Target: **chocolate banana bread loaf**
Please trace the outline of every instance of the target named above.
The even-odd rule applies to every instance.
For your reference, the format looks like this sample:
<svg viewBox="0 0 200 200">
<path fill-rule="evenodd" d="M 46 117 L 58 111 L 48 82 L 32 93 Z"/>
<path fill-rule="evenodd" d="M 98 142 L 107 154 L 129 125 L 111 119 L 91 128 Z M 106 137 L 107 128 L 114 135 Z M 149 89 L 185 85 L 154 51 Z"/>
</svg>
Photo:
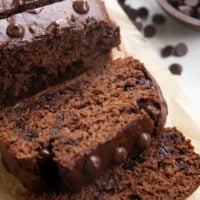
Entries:
<svg viewBox="0 0 200 200">
<path fill-rule="evenodd" d="M 9 171 L 18 177 L 27 188 L 34 191 L 43 190 L 46 184 L 44 183 L 56 183 L 55 179 L 64 181 L 66 185 L 72 189 L 78 189 L 104 174 L 106 170 L 123 162 L 130 155 L 139 153 L 150 146 L 151 140 L 162 131 L 165 123 L 167 112 L 166 104 L 163 98 L 159 87 L 155 81 L 140 62 L 130 57 L 122 60 L 116 60 L 104 67 L 97 67 L 70 81 L 49 89 L 36 96 L 23 101 L 12 108 L 5 108 L 0 114 L 0 149 L 2 153 L 3 163 Z"/>
<path fill-rule="evenodd" d="M 57 2 L 61 1 L 63 0 L 1 0 L 0 5 L 0 19 L 6 18 L 15 14 L 25 11 L 29 9 L 33 9 L 46 5 Z"/>
<path fill-rule="evenodd" d="M 164 134 L 161 134 L 157 140 L 154 140 L 150 149 L 142 154 L 137 158 L 133 156 L 132 158 L 127 160 L 122 166 L 109 171 L 100 179 L 90 186 L 83 188 L 80 192 L 76 193 L 63 192 L 39 195 L 28 193 L 24 199 L 25 200 L 95 200 L 139 200 L 170 200 L 174 199 L 181 200 L 187 199 L 200 185 L 200 155 L 196 154 L 189 140 L 186 140 L 184 136 L 179 131 L 174 128 L 168 128 L 164 130 Z"/>
<path fill-rule="evenodd" d="M 10 0 L 1 1 L 0 12 L 5 17 L 9 11 L 11 16 L 7 18 L 0 19 L 0 105 L 13 105 L 20 99 L 34 94 L 62 81 L 70 78 L 85 71 L 92 66 L 104 66 L 110 58 L 110 53 L 112 48 L 118 46 L 120 42 L 119 28 L 110 20 L 105 9 L 104 3 L 100 0 L 88 0 L 84 1 L 80 0 L 64 0 L 59 2 L 42 0 L 20 1 L 13 1 L 13 4 L 9 4 Z M 12 7 L 20 4 L 23 9 L 16 8 L 20 13 L 16 14 Z M 34 8 L 40 5 L 45 6 L 34 9 L 26 10 L 26 4 L 30 8 Z M 22 4 L 14 3 L 16 2 L 22 2 Z M 47 3 L 53 3 L 51 4 L 43 5 Z"/>
</svg>

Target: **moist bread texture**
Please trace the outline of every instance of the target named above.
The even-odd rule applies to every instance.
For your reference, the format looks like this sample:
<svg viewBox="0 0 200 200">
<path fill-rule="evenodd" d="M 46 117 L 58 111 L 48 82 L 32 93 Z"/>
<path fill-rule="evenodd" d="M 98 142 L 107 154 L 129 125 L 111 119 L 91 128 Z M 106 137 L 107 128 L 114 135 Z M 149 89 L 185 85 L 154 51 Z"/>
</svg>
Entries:
<svg viewBox="0 0 200 200">
<path fill-rule="evenodd" d="M 51 88 L 34 97 L 32 97 L 23 101 L 12 108 L 5 108 L 0 114 L 0 149 L 2 153 L 3 162 L 7 169 L 21 180 L 26 187 L 33 191 L 44 190 L 46 183 L 53 183 L 63 181 L 66 185 L 72 189 L 78 189 L 103 175 L 105 171 L 116 165 L 123 163 L 125 159 L 131 155 L 140 153 L 151 145 L 151 141 L 162 132 L 166 120 L 167 112 L 167 107 L 162 95 L 159 87 L 155 81 L 140 62 L 130 57 L 129 58 L 116 60 L 103 67 L 98 67 L 91 70 L 72 80 Z"/>
<path fill-rule="evenodd" d="M 39 195 L 29 193 L 25 195 L 25 200 L 93 200 L 105 200 L 109 199 L 114 200 L 150 200 L 148 199 L 157 200 L 170 200 L 175 199 L 180 200 L 187 199 L 200 185 L 200 156 L 194 152 L 194 149 L 189 140 L 186 140 L 184 136 L 175 128 L 167 128 L 157 139 L 153 141 L 151 148 L 146 151 L 137 158 L 133 156 L 132 158 L 127 160 L 121 167 L 110 170 L 107 174 L 90 186 L 83 188 L 79 193 L 62 192 Z"/>
<path fill-rule="evenodd" d="M 37 1 L 16 1 L 12 5 L 10 0 L 1 1 L 0 12 L 9 17 L 0 19 L 0 106 L 13 105 L 19 100 L 37 93 L 64 80 L 69 79 L 85 71 L 93 66 L 104 66 L 110 58 L 110 52 L 113 47 L 117 47 L 120 43 L 120 39 L 119 28 L 108 17 L 104 4 L 101 0 L 86 0 L 84 4 L 76 3 L 82 1 L 77 1 L 65 0 L 56 2 L 56 1 L 37 0 Z M 16 8 L 17 12 L 10 7 L 16 6 L 23 8 Z M 10 16 L 6 14 L 10 8 Z M 27 11 L 27 6 L 33 9 Z"/>
</svg>

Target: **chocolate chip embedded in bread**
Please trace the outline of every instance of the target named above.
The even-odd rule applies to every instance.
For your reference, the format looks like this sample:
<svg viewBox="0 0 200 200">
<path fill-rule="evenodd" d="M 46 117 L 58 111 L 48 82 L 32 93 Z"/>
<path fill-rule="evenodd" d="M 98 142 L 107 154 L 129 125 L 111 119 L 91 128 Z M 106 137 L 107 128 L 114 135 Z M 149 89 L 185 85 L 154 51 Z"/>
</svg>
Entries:
<svg viewBox="0 0 200 200">
<path fill-rule="evenodd" d="M 181 75 L 182 71 L 182 66 L 180 64 L 174 63 L 175 64 L 171 64 L 169 68 L 169 70 L 170 70 L 172 74 L 177 75 Z"/>
<path fill-rule="evenodd" d="M 149 38 L 154 36 L 156 33 L 156 28 L 152 25 L 147 25 L 144 29 L 144 33 L 145 37 L 149 37 Z"/>
<path fill-rule="evenodd" d="M 85 14 L 89 12 L 89 5 L 87 1 L 88 0 L 77 0 L 73 2 L 73 7 L 76 12 L 80 14 Z"/>
<path fill-rule="evenodd" d="M 123 147 L 117 147 L 114 154 L 114 161 L 117 163 L 121 163 L 125 161 L 128 155 L 127 149 Z"/>
<path fill-rule="evenodd" d="M 176 45 L 174 55 L 177 55 L 175 56 L 181 57 L 187 54 L 188 50 L 187 46 L 185 45 L 187 44 L 181 43 L 180 43 Z"/>
<path fill-rule="evenodd" d="M 147 133 L 141 133 L 138 138 L 137 140 L 137 144 L 140 149 L 143 150 L 144 150 L 150 147 L 151 140 L 151 136 Z"/>
<path fill-rule="evenodd" d="M 10 23 L 8 26 L 6 31 L 7 33 L 10 37 L 14 37 L 19 38 L 24 36 L 25 29 L 24 28 L 22 25 L 14 23 Z"/>
<path fill-rule="evenodd" d="M 97 156 L 93 156 L 89 157 L 89 158 L 86 162 L 85 166 L 85 170 L 89 173 L 97 171 L 101 166 L 101 161 L 99 157 Z"/>
<path fill-rule="evenodd" d="M 50 153 L 49 150 L 45 149 L 42 149 L 40 152 L 40 156 L 43 158 L 49 158 L 50 157 Z"/>
</svg>

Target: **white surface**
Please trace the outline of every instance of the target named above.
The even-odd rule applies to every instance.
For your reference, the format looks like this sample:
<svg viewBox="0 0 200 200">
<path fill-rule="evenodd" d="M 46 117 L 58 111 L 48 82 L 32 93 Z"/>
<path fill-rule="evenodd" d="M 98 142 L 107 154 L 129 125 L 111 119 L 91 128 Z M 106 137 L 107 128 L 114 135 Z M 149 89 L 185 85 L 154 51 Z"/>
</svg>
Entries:
<svg viewBox="0 0 200 200">
<path fill-rule="evenodd" d="M 150 12 L 150 17 L 146 20 L 141 20 L 146 24 L 152 24 L 152 15 L 156 13 L 163 13 L 166 17 L 167 20 L 165 25 L 156 26 L 157 30 L 157 33 L 155 37 L 150 39 L 145 39 L 160 57 L 160 49 L 168 44 L 175 45 L 180 42 L 185 42 L 189 49 L 188 55 L 180 58 L 174 57 L 166 58 L 162 60 L 165 62 L 165 68 L 167 69 L 169 65 L 176 62 L 182 64 L 183 68 L 184 68 L 182 76 L 173 76 L 178 82 L 182 90 L 185 94 L 189 98 L 192 105 L 190 105 L 191 114 L 193 115 L 197 123 L 200 124 L 200 105 L 199 107 L 200 99 L 200 30 L 195 30 L 175 20 L 170 16 L 165 13 L 159 6 L 156 0 L 127 0 L 127 4 L 133 6 L 131 7 L 137 8 L 141 6 L 144 6 L 148 8 Z"/>
</svg>

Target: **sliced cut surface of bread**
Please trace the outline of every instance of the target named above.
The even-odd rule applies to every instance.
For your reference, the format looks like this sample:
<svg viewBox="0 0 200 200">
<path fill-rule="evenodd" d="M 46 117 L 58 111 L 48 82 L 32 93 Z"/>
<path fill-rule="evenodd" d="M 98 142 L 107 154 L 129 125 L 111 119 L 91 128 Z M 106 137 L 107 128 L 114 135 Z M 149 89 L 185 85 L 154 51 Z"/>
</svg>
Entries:
<svg viewBox="0 0 200 200">
<path fill-rule="evenodd" d="M 117 47 L 120 43 L 120 34 L 119 27 L 110 20 L 103 2 L 99 0 L 76 1 L 66 0 L 61 1 L 57 0 L 12 0 L 4 0 L 0 2 L 0 16 L 10 12 L 11 16 L 7 18 L 0 19 L 0 106 L 13 105 L 20 100 L 38 93 L 49 87 L 71 78 L 81 73 L 94 66 L 104 66 L 110 60 L 112 48 Z M 29 6 L 32 8 L 39 6 L 37 9 L 27 10 Z M 21 11 L 16 15 L 15 12 Z"/>
<path fill-rule="evenodd" d="M 58 193 L 38 195 L 29 193 L 25 196 L 25 200 L 93 200 L 105 200 L 109 199 L 114 200 L 170 200 L 175 199 L 180 200 L 187 199 L 200 185 L 200 155 L 194 153 L 194 149 L 190 141 L 185 138 L 176 128 L 166 128 L 163 133 L 159 137 L 158 139 L 153 141 L 151 148 L 146 151 L 138 157 L 133 157 L 129 159 L 120 167 L 111 170 L 104 176 L 93 184 L 87 187 L 83 188 L 80 192 L 76 193 L 62 192 Z"/>
<path fill-rule="evenodd" d="M 149 147 L 156 136 L 162 132 L 166 120 L 167 112 L 167 108 L 159 87 L 155 81 L 140 62 L 130 57 L 125 59 L 119 59 L 112 62 L 105 67 L 97 67 L 82 75 L 70 81 L 49 89 L 38 95 L 23 101 L 12 108 L 6 108 L 0 112 L 0 148 L 2 152 L 3 162 L 9 171 L 18 177 L 23 182 L 25 186 L 32 190 L 42 190 L 42 184 L 54 182 L 56 178 L 65 182 L 67 186 L 73 189 L 78 189 L 94 180 L 104 174 L 106 170 L 123 162 L 128 157 L 133 154 L 137 154 Z"/>
</svg>

